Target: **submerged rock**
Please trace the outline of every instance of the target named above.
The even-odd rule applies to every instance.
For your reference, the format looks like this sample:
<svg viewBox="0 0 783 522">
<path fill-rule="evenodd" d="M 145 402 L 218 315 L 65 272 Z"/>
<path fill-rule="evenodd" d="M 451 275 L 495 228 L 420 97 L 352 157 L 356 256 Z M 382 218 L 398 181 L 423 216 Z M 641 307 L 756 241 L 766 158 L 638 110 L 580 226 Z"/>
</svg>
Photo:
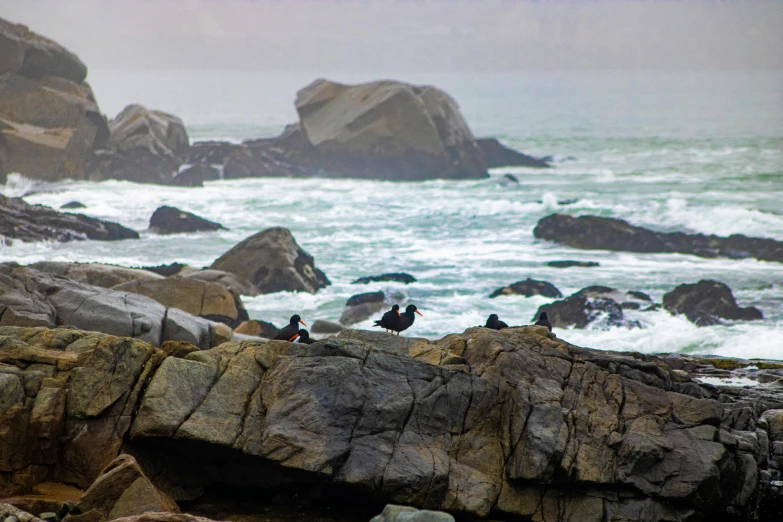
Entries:
<svg viewBox="0 0 783 522">
<path fill-rule="evenodd" d="M 377 276 L 371 276 L 361 277 L 352 282 L 351 284 L 368 284 L 374 282 L 399 282 L 404 284 L 408 284 L 416 282 L 416 278 L 409 274 L 400 272 L 402 273 L 388 273 Z"/>
<path fill-rule="evenodd" d="M 634 226 L 620 219 L 586 216 L 574 217 L 565 215 L 553 214 L 540 220 L 534 230 L 535 237 L 556 242 L 580 249 L 595 249 L 649 253 L 684 253 L 706 258 L 719 257 L 727 257 L 737 259 L 752 257 L 767 261 L 783 262 L 783 242 L 771 239 L 749 237 L 737 234 L 726 237 L 721 237 L 712 235 L 656 232 L 645 228 Z"/>
<path fill-rule="evenodd" d="M 483 138 L 476 140 L 488 168 L 509 167 L 515 167 L 519 166 L 524 167 L 549 168 L 552 167 L 548 162 L 522 153 L 508 147 L 499 142 L 496 138 Z"/>
<path fill-rule="evenodd" d="M 166 234 L 185 233 L 201 231 L 205 231 L 226 230 L 221 224 L 207 220 L 196 215 L 170 206 L 161 206 L 155 210 L 150 219 L 149 226 L 150 231 L 160 234 Z"/>
<path fill-rule="evenodd" d="M 596 267 L 601 265 L 597 262 L 587 261 L 561 260 L 563 261 L 551 261 L 547 263 L 547 266 L 558 268 L 585 267 L 583 268 L 592 267 Z"/>
<path fill-rule="evenodd" d="M 60 209 L 77 209 L 86 208 L 86 205 L 85 205 L 78 201 L 71 201 L 60 206 Z"/>
<path fill-rule="evenodd" d="M 680 285 L 663 297 L 663 308 L 675 315 L 683 314 L 692 322 L 699 326 L 707 326 L 721 323 L 721 319 L 736 320 L 758 320 L 763 318 L 762 312 L 754 307 L 739 307 L 729 287 L 723 283 L 712 280 L 702 280 L 697 283 Z"/>
<path fill-rule="evenodd" d="M 546 281 L 534 280 L 528 277 L 528 279 L 514 283 L 508 286 L 495 290 L 488 297 L 495 298 L 500 296 L 517 295 L 522 295 L 526 297 L 531 297 L 535 295 L 540 295 L 544 297 L 557 298 L 562 297 L 562 293 L 552 284 Z"/>
<path fill-rule="evenodd" d="M 30 205 L 20 198 L 10 198 L 0 195 L 0 237 L 15 239 L 19 239 L 26 242 L 52 240 L 60 242 L 89 239 L 107 241 L 126 239 L 139 239 L 138 233 L 119 224 L 85 216 L 80 214 L 62 213 L 48 207 L 37 205 Z"/>
</svg>

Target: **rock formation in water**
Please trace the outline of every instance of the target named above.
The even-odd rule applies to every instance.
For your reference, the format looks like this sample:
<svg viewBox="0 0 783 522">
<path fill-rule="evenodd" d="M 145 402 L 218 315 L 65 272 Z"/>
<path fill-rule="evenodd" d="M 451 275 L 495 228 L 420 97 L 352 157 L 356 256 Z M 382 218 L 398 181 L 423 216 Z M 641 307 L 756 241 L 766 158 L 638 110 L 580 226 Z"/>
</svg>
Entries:
<svg viewBox="0 0 783 522">
<path fill-rule="evenodd" d="M 737 259 L 752 257 L 764 261 L 783 262 L 783 241 L 764 238 L 754 238 L 738 234 L 722 237 L 713 235 L 657 232 L 630 224 L 620 219 L 591 216 L 572 217 L 567 215 L 554 214 L 542 218 L 533 231 L 536 238 L 554 241 L 577 249 L 594 249 L 648 253 L 681 253 L 710 258 L 715 257 L 726 257 Z"/>
<path fill-rule="evenodd" d="M 711 280 L 702 280 L 697 283 L 681 285 L 663 296 L 663 307 L 674 315 L 683 314 L 692 322 L 700 326 L 706 326 L 721 323 L 721 319 L 734 320 L 758 320 L 763 318 L 763 313 L 756 307 L 739 307 L 729 287 L 723 283 Z"/>
<path fill-rule="evenodd" d="M 547 161 L 521 153 L 502 144 L 495 138 L 483 138 L 476 141 L 482 153 L 485 163 L 488 168 L 506 167 L 512 166 L 516 167 L 519 166 L 541 168 L 547 168 L 552 167 Z"/>
<path fill-rule="evenodd" d="M 156 209 L 150 219 L 149 226 L 149 230 L 155 233 L 162 234 L 172 234 L 205 231 L 227 230 L 224 226 L 219 223 L 208 220 L 189 212 L 183 211 L 175 207 L 167 206 L 161 206 Z"/>
<path fill-rule="evenodd" d="M 526 297 L 531 297 L 535 295 L 539 295 L 544 297 L 557 298 L 562 297 L 562 293 L 551 283 L 544 281 L 534 280 L 528 277 L 528 279 L 514 283 L 508 286 L 497 289 L 488 296 L 493 299 L 500 296 L 517 295 L 522 295 Z"/>
</svg>

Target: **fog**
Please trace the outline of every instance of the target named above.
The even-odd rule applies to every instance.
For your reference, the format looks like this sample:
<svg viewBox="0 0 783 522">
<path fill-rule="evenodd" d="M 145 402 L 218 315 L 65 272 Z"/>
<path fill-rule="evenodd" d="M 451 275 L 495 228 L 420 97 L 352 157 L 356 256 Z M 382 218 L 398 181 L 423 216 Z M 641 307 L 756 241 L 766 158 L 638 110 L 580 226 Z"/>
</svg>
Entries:
<svg viewBox="0 0 783 522">
<path fill-rule="evenodd" d="M 77 53 L 89 67 L 142 69 L 181 68 L 366 71 L 378 70 L 419 71 L 577 69 L 645 69 L 662 70 L 783 69 L 783 4 L 780 0 L 722 1 L 602 1 L 516 2 L 507 0 L 469 1 L 355 1 L 81 0 L 2 0 L 0 15 L 58 41 Z"/>
</svg>

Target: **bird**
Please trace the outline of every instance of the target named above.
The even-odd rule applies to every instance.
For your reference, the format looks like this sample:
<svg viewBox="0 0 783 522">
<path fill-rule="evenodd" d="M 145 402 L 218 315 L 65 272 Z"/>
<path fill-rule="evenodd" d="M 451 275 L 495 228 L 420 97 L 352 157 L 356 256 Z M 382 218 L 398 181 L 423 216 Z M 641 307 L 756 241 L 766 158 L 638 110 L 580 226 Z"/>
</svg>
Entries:
<svg viewBox="0 0 783 522">
<path fill-rule="evenodd" d="M 299 327 L 299 323 L 305 326 L 308 326 L 301 319 L 300 315 L 293 315 L 290 319 L 289 324 L 280 330 L 274 338 L 276 340 L 294 341 L 300 334 Z"/>
<path fill-rule="evenodd" d="M 387 332 L 393 329 L 392 327 L 398 324 L 400 320 L 400 314 L 399 310 L 400 308 L 398 304 L 394 304 L 392 308 L 383 315 L 381 319 L 375 322 L 374 326 L 379 326 L 384 328 Z"/>
<path fill-rule="evenodd" d="M 398 324 L 392 326 L 390 330 L 396 331 L 398 336 L 400 332 L 401 332 L 407 329 L 414 323 L 415 317 L 414 313 L 419 315 L 423 317 L 423 315 L 418 311 L 416 306 L 411 304 L 407 306 L 405 312 L 400 315 L 400 319 Z"/>
<path fill-rule="evenodd" d="M 310 338 L 309 333 L 307 330 L 303 329 L 299 329 L 298 331 L 299 337 L 297 342 L 299 343 L 308 344 L 313 344 L 317 340 Z"/>
<path fill-rule="evenodd" d="M 506 322 L 500 321 L 497 314 L 491 314 L 488 319 L 484 327 L 496 330 L 499 330 L 505 328 L 509 328 Z"/>
<path fill-rule="evenodd" d="M 547 314 L 546 312 L 541 312 L 538 319 L 534 324 L 536 325 L 543 326 L 547 327 L 550 332 L 552 331 L 552 325 L 548 319 Z"/>
</svg>

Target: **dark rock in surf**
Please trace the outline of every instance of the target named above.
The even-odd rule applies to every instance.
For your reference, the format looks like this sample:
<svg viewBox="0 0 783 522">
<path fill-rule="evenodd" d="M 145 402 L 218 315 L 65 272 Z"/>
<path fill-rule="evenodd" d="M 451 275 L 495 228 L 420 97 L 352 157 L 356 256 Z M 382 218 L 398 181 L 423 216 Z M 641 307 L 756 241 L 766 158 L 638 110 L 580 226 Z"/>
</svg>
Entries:
<svg viewBox="0 0 783 522">
<path fill-rule="evenodd" d="M 623 292 L 609 287 L 599 286 L 590 286 L 579 291 L 573 295 L 589 298 L 597 298 L 610 299 L 619 304 L 622 309 L 640 309 L 644 306 L 650 306 L 653 302 L 651 297 L 643 292 L 635 291 Z"/>
<path fill-rule="evenodd" d="M 20 198 L 10 198 L 0 195 L 0 237 L 11 239 L 19 239 L 26 242 L 51 240 L 62 242 L 89 239 L 105 241 L 128 239 L 139 239 L 139 233 L 115 223 L 101 220 L 80 214 L 68 213 L 62 213 L 48 207 L 37 205 L 30 205 Z"/>
<path fill-rule="evenodd" d="M 763 318 L 762 312 L 754 307 L 742 307 L 738 306 L 730 288 L 723 283 L 712 280 L 702 280 L 697 283 L 680 285 L 663 297 L 663 308 L 675 315 L 683 314 L 692 322 L 699 326 L 707 326 L 721 323 L 721 319 L 734 320 L 759 320 Z"/>
<path fill-rule="evenodd" d="M 712 235 L 656 232 L 645 228 L 634 226 L 620 219 L 586 216 L 575 217 L 557 214 L 553 214 L 540 220 L 534 230 L 535 237 L 556 242 L 580 249 L 595 249 L 649 253 L 684 253 L 706 258 L 719 257 L 726 257 L 738 259 L 751 257 L 766 261 L 783 262 L 783 241 L 763 238 L 755 238 L 737 234 L 726 237 Z"/>
<path fill-rule="evenodd" d="M 546 161 L 521 153 L 502 144 L 495 138 L 479 138 L 476 142 L 481 151 L 485 162 L 488 168 L 509 167 L 514 167 L 518 166 L 525 167 L 548 168 L 552 166 Z"/>
<path fill-rule="evenodd" d="M 350 297 L 346 303 L 346 307 L 341 316 L 339 322 L 343 325 L 350 325 L 355 324 L 370 318 L 386 308 L 385 295 L 382 291 L 358 294 Z"/>
<path fill-rule="evenodd" d="M 170 206 L 160 206 L 153 214 L 150 219 L 149 226 L 150 231 L 159 234 L 170 234 L 206 231 L 227 230 L 221 224 L 207 220 L 196 215 Z"/>
<path fill-rule="evenodd" d="M 517 295 L 522 295 L 526 297 L 531 297 L 536 295 L 540 295 L 544 297 L 557 298 L 562 297 L 562 293 L 551 283 L 544 281 L 535 280 L 528 278 L 528 279 L 514 283 L 506 287 L 500 288 L 496 290 L 489 295 L 490 298 L 495 298 L 500 296 Z"/>
<path fill-rule="evenodd" d="M 311 332 L 321 334 L 335 334 L 339 333 L 344 329 L 342 325 L 328 321 L 319 319 L 314 321 L 311 327 Z"/>
<path fill-rule="evenodd" d="M 179 186 L 198 187 L 203 187 L 203 182 L 216 180 L 220 178 L 220 171 L 216 168 L 210 165 L 196 164 L 198 165 L 192 165 L 178 172 L 174 177 L 172 183 Z"/>
<path fill-rule="evenodd" d="M 410 284 L 416 282 L 416 278 L 409 274 L 405 273 L 389 273 L 376 276 L 369 276 L 358 278 L 350 284 L 368 284 L 374 282 L 397 282 L 405 284 Z"/>
<path fill-rule="evenodd" d="M 547 266 L 558 268 L 582 267 L 584 268 L 601 266 L 598 262 L 586 261 L 562 260 L 564 261 L 552 261 L 547 263 Z"/>
<path fill-rule="evenodd" d="M 598 297 L 586 297 L 582 295 L 574 294 L 565 299 L 541 306 L 531 321 L 536 320 L 542 312 L 547 313 L 550 322 L 554 328 L 564 328 L 573 327 L 583 329 L 599 321 L 601 329 L 607 329 L 611 327 L 642 327 L 638 322 L 627 320 L 624 316 L 622 307 L 613 299 Z"/>
<path fill-rule="evenodd" d="M 60 209 L 77 209 L 86 208 L 86 205 L 85 205 L 78 201 L 71 201 L 60 206 Z"/>
</svg>

